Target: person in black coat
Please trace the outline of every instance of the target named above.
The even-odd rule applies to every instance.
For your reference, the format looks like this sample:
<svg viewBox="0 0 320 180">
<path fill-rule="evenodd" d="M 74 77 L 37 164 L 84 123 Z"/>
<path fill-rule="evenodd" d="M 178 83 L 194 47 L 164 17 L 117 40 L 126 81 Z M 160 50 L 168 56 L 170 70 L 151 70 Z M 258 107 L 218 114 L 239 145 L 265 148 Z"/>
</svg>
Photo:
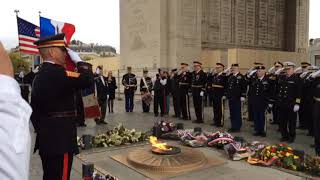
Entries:
<svg viewBox="0 0 320 180">
<path fill-rule="evenodd" d="M 101 111 L 101 116 L 100 118 L 96 118 L 95 120 L 97 124 L 107 124 L 107 122 L 105 122 L 106 112 L 108 96 L 109 96 L 108 82 L 107 77 L 103 76 L 102 71 L 103 73 L 103 68 L 100 66 L 98 66 L 96 72 L 95 77 L 95 81 L 97 93 L 98 101 Z"/>
<path fill-rule="evenodd" d="M 81 61 L 80 57 L 74 52 L 65 48 L 64 33 L 44 39 L 40 40 L 34 43 L 38 46 L 41 55 L 44 61 L 37 75 L 34 80 L 31 98 L 31 106 L 33 110 L 31 120 L 37 134 L 35 146 L 35 151 L 39 150 L 39 154 L 42 162 L 43 172 L 43 180 L 64 179 L 69 180 L 74 155 L 79 153 L 77 142 L 77 127 L 76 129 L 77 114 L 75 96 L 78 90 L 92 86 L 94 82 L 92 70 L 92 66 L 85 62 Z M 72 60 L 77 66 L 78 72 L 72 72 L 65 69 L 66 62 L 65 58 L 68 52 Z"/>
<path fill-rule="evenodd" d="M 112 71 L 109 71 L 108 73 L 107 82 L 109 98 L 108 99 L 108 107 L 109 113 L 113 113 L 114 112 L 114 108 L 112 107 L 114 107 L 115 91 L 117 88 L 116 81 L 115 77 L 112 76 Z"/>
<path fill-rule="evenodd" d="M 144 69 L 143 72 L 143 76 L 140 81 L 140 90 L 142 98 L 142 108 L 144 113 L 148 113 L 150 110 L 150 104 L 152 100 L 152 94 L 151 94 L 153 87 L 152 79 L 148 76 L 148 70 Z"/>
<path fill-rule="evenodd" d="M 176 118 L 180 118 L 181 116 L 181 111 L 179 93 L 179 85 L 178 78 L 177 69 L 172 69 L 171 71 L 170 82 L 171 90 L 172 100 L 173 98 L 174 113 L 173 117 Z"/>
<path fill-rule="evenodd" d="M 166 114 L 167 114 L 167 97 L 169 94 L 169 86 L 167 78 L 164 71 L 159 70 L 159 74 L 156 75 L 156 79 L 154 85 L 154 113 L 156 117 L 159 115 L 159 111 L 158 110 L 160 106 L 160 115 L 163 116 Z"/>
</svg>

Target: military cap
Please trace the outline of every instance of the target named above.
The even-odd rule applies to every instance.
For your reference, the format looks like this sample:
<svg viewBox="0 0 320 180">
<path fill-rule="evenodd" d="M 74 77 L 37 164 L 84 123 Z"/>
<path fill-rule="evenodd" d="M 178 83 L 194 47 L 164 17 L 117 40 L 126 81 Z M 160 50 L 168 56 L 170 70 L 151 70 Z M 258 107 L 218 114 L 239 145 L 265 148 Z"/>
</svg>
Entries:
<svg viewBox="0 0 320 180">
<path fill-rule="evenodd" d="M 194 61 L 193 63 L 194 65 L 198 65 L 201 66 L 202 64 L 202 63 L 198 61 Z"/>
<path fill-rule="evenodd" d="M 264 64 L 259 62 L 254 62 L 254 65 L 257 66 L 262 66 Z"/>
<path fill-rule="evenodd" d="M 177 68 L 175 68 L 170 71 L 172 72 L 176 72 L 177 70 Z"/>
<path fill-rule="evenodd" d="M 291 67 L 295 67 L 296 65 L 292 62 L 285 62 L 284 64 L 284 68 L 286 68 L 286 69 Z"/>
<path fill-rule="evenodd" d="M 279 66 L 279 64 L 282 68 L 283 67 L 283 63 L 282 63 L 278 61 L 274 63 L 274 66 Z"/>
<path fill-rule="evenodd" d="M 188 65 L 187 63 L 181 63 L 181 65 L 189 66 Z"/>
<path fill-rule="evenodd" d="M 257 70 L 262 69 L 262 70 L 266 69 L 265 66 L 261 65 L 260 65 L 256 67 Z"/>
<path fill-rule="evenodd" d="M 232 67 L 239 67 L 239 64 L 237 63 L 235 63 L 230 66 Z"/>
<path fill-rule="evenodd" d="M 127 70 L 132 70 L 132 68 L 133 67 L 129 66 L 128 65 Z"/>
<path fill-rule="evenodd" d="M 305 68 L 306 67 L 310 66 L 311 64 L 307 62 L 301 62 L 301 66 Z"/>
<path fill-rule="evenodd" d="M 146 68 L 144 68 L 143 71 L 143 73 L 148 73 L 148 69 Z"/>
<path fill-rule="evenodd" d="M 33 43 L 38 46 L 37 47 L 38 49 L 42 48 L 57 47 L 61 47 L 65 48 L 66 46 L 66 44 L 64 40 L 65 36 L 65 35 L 66 34 L 62 33 L 60 34 L 59 34 L 52 36 L 47 37 L 39 40 Z"/>
<path fill-rule="evenodd" d="M 217 66 L 220 66 L 225 67 L 225 65 L 221 63 L 216 63 Z"/>
</svg>

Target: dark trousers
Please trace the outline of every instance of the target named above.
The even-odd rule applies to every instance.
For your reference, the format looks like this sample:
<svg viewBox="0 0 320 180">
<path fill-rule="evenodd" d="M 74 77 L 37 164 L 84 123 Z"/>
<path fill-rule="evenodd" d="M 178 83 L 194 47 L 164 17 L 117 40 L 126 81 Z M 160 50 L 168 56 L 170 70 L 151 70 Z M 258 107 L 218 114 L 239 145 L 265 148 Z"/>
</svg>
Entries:
<svg viewBox="0 0 320 180">
<path fill-rule="evenodd" d="M 181 115 L 180 107 L 180 103 L 179 101 L 180 99 L 178 93 L 173 93 L 172 97 L 173 99 L 174 112 L 176 117 L 180 117 Z"/>
<path fill-rule="evenodd" d="M 70 174 L 72 166 L 73 158 L 73 153 L 66 153 L 64 154 L 58 155 L 54 155 L 40 154 L 41 160 L 42 160 L 43 174 L 43 180 L 70 180 Z"/>
<path fill-rule="evenodd" d="M 280 128 L 281 134 L 283 138 L 289 138 L 294 139 L 296 135 L 296 129 L 297 115 L 298 114 L 293 111 L 293 106 L 280 106 L 279 108 L 279 112 Z"/>
<path fill-rule="evenodd" d="M 150 104 L 144 103 L 146 102 L 142 100 L 142 106 L 143 112 L 149 112 L 150 110 Z"/>
<path fill-rule="evenodd" d="M 252 111 L 253 109 L 253 114 L 254 128 L 257 133 L 261 133 L 266 132 L 266 127 L 265 129 L 266 121 L 265 113 L 266 109 L 266 105 L 265 107 L 261 107 L 261 104 L 253 104 L 252 109 L 253 107 Z M 263 103 L 261 102 L 256 102 L 259 103 Z"/>
<path fill-rule="evenodd" d="M 254 117 L 253 111 L 254 107 L 253 108 L 254 105 L 252 101 L 252 99 L 249 95 L 248 100 L 248 108 L 247 106 L 248 110 L 248 121 L 253 121 Z"/>
<path fill-rule="evenodd" d="M 312 116 L 313 114 L 314 129 L 315 129 L 314 133 L 315 149 L 316 153 L 319 154 L 320 154 L 320 130 L 319 132 L 320 126 L 320 102 L 315 102 L 313 105 L 313 112 Z"/>
<path fill-rule="evenodd" d="M 240 96 L 239 98 L 233 99 L 229 99 L 229 104 L 230 116 L 231 124 L 231 128 L 235 130 L 240 130 L 242 126 L 242 118 L 241 109 L 241 105 Z"/>
<path fill-rule="evenodd" d="M 125 106 L 126 112 L 132 112 L 134 107 L 134 93 L 125 93 Z"/>
<path fill-rule="evenodd" d="M 99 120 L 97 119 L 95 120 L 100 122 L 105 121 L 106 113 L 107 104 L 107 100 L 103 99 L 98 99 L 98 101 L 100 108 L 101 112 L 101 116 Z"/>
<path fill-rule="evenodd" d="M 198 122 L 203 122 L 203 109 L 202 105 L 203 101 L 203 97 L 200 96 L 200 91 L 198 90 L 193 90 L 192 94 L 193 96 L 193 101 L 196 117 L 196 118 Z"/>
<path fill-rule="evenodd" d="M 159 114 L 159 108 L 160 106 L 161 115 L 164 115 L 166 113 L 165 110 L 165 104 L 166 106 L 165 99 L 167 97 L 159 94 L 155 94 L 154 97 L 154 114 L 157 115 Z"/>
<path fill-rule="evenodd" d="M 187 102 L 188 104 L 188 100 L 189 96 L 187 94 L 183 93 L 182 92 L 179 96 L 180 108 L 183 119 L 189 119 L 188 112 L 188 107 L 189 109 Z"/>
<path fill-rule="evenodd" d="M 273 123 L 279 124 L 280 122 L 279 117 L 278 113 L 279 115 L 279 109 L 277 105 L 273 105 L 272 109 L 273 119 Z"/>
<path fill-rule="evenodd" d="M 314 124 L 313 119 L 314 121 L 313 114 L 313 102 L 311 101 L 310 103 L 309 101 L 305 108 L 305 113 L 306 125 L 308 129 L 309 133 L 309 134 L 313 135 L 314 131 Z"/>
<path fill-rule="evenodd" d="M 214 116 L 213 120 L 215 125 L 219 125 L 217 126 L 223 125 L 223 106 L 222 97 L 220 96 L 218 96 L 213 98 L 213 110 Z"/>
<path fill-rule="evenodd" d="M 108 107 L 109 113 L 112 112 L 113 113 L 114 99 L 110 99 L 109 97 L 108 102 Z"/>
</svg>

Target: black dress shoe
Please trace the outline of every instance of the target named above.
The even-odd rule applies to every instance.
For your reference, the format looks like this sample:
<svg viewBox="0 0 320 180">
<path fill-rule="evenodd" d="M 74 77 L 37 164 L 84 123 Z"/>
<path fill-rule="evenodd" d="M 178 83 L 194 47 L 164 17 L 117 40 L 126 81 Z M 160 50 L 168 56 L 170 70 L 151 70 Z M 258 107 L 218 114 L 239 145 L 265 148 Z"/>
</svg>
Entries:
<svg viewBox="0 0 320 180">
<path fill-rule="evenodd" d="M 108 124 L 107 122 L 103 121 L 102 121 L 99 123 L 105 125 Z"/>
<path fill-rule="evenodd" d="M 88 126 L 84 123 L 82 123 L 78 125 L 80 126 L 78 127 L 86 127 Z"/>
<path fill-rule="evenodd" d="M 315 148 L 315 144 L 311 144 L 310 146 L 311 148 Z"/>
<path fill-rule="evenodd" d="M 158 117 L 160 115 L 158 114 L 154 114 L 155 117 Z"/>
<path fill-rule="evenodd" d="M 289 138 L 288 143 L 294 143 L 295 139 L 296 138 Z"/>
<path fill-rule="evenodd" d="M 256 132 L 252 135 L 255 136 L 260 136 L 260 133 Z"/>
<path fill-rule="evenodd" d="M 260 135 L 260 137 L 266 137 L 266 133 L 265 132 L 261 132 Z"/>
<path fill-rule="evenodd" d="M 197 123 L 198 124 L 205 123 L 202 121 L 194 120 L 196 121 L 192 121 L 192 123 Z"/>
<path fill-rule="evenodd" d="M 216 127 L 223 127 L 223 125 L 219 124 L 217 124 Z"/>
<path fill-rule="evenodd" d="M 241 131 L 237 129 L 232 129 L 232 128 L 227 131 L 231 133 L 237 133 Z"/>
<path fill-rule="evenodd" d="M 284 142 L 289 141 L 289 138 L 285 137 L 282 137 L 280 140 L 280 142 Z"/>
<path fill-rule="evenodd" d="M 307 136 L 314 136 L 314 134 L 309 132 L 308 131 Z"/>
</svg>

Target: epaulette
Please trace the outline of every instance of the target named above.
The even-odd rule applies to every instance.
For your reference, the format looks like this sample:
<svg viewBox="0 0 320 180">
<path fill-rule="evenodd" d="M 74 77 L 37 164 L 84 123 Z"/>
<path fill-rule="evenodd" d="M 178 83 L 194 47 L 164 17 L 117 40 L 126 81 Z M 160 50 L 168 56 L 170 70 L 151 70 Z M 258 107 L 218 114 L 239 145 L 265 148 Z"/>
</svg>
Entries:
<svg viewBox="0 0 320 180">
<path fill-rule="evenodd" d="M 66 73 L 67 77 L 78 78 L 80 75 L 80 73 L 70 71 L 66 71 Z"/>
</svg>

